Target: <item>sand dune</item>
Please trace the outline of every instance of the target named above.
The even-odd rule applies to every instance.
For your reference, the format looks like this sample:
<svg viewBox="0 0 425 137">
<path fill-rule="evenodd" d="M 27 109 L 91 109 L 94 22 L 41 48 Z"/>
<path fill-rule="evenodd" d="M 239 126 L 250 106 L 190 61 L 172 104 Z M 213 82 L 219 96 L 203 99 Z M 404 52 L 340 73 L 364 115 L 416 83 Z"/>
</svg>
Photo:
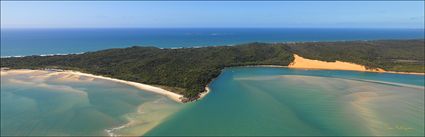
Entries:
<svg viewBox="0 0 425 137">
<path fill-rule="evenodd" d="M 402 72 L 388 71 L 384 70 L 380 68 L 374 69 L 368 69 L 363 65 L 361 65 L 353 63 L 340 61 L 330 62 L 308 59 L 302 57 L 296 54 L 294 54 L 294 60 L 290 65 L 289 63 L 288 68 L 307 69 L 315 69 L 334 70 L 345 70 L 356 71 L 373 72 L 390 73 L 405 74 L 409 74 L 424 75 L 425 73 Z"/>
<path fill-rule="evenodd" d="M 365 66 L 352 63 L 339 61 L 333 62 L 326 62 L 324 61 L 307 59 L 295 54 L 294 55 L 294 61 L 289 65 L 287 66 L 290 68 L 294 68 L 313 69 L 320 69 L 339 70 L 343 70 L 362 71 L 381 72 L 386 72 L 382 69 L 373 69 L 375 70 L 366 69 L 366 67 Z"/>
</svg>

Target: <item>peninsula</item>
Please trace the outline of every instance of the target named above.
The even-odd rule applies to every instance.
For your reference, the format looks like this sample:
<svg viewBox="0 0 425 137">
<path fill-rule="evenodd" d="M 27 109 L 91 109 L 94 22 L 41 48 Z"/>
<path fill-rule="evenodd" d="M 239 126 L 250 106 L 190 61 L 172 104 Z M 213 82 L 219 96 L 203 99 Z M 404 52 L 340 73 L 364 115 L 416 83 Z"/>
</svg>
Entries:
<svg viewBox="0 0 425 137">
<path fill-rule="evenodd" d="M 223 68 L 237 66 L 270 65 L 287 66 L 294 62 L 295 57 L 302 57 L 306 59 L 330 62 L 337 62 L 337 61 L 361 65 L 366 67 L 365 70 L 374 70 L 400 72 L 405 72 L 424 73 L 424 39 L 419 40 L 389 40 L 367 41 L 320 42 L 280 43 L 251 43 L 232 46 L 224 46 L 193 48 L 169 49 L 162 49 L 154 47 L 140 47 L 136 46 L 127 48 L 110 49 L 93 52 L 89 52 L 82 54 L 59 55 L 51 56 L 31 56 L 21 57 L 1 58 L 1 67 L 13 69 L 52 69 L 71 70 L 130 82 L 147 84 L 167 90 L 183 96 L 182 102 L 192 101 L 198 99 L 206 90 L 206 86 L 216 77 L 220 74 Z"/>
</svg>

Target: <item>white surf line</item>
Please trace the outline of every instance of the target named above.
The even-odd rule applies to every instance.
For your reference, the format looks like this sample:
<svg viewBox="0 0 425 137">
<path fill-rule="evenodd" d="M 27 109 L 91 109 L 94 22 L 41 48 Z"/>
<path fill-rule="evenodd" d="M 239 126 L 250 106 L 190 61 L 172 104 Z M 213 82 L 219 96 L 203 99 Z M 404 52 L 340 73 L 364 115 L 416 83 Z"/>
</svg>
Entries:
<svg viewBox="0 0 425 137">
<path fill-rule="evenodd" d="M 21 55 L 5 56 L 1 56 L 0 58 L 20 58 L 24 57 L 37 56 L 45 57 L 48 56 L 57 56 L 72 55 L 78 55 L 86 53 L 87 52 L 80 52 L 76 53 L 59 53 L 47 54 L 31 55 Z"/>
</svg>

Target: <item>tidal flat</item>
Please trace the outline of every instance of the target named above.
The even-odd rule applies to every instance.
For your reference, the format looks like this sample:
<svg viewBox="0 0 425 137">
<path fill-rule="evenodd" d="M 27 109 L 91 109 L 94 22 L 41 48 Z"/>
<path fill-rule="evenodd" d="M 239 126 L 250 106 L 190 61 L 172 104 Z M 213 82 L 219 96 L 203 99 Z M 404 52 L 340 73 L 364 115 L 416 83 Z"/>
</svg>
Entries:
<svg viewBox="0 0 425 137">
<path fill-rule="evenodd" d="M 236 67 L 224 69 L 220 76 L 210 84 L 211 92 L 204 98 L 194 102 L 182 104 L 174 101 L 164 96 L 138 89 L 127 85 L 106 80 L 74 75 L 52 75 L 48 72 L 38 71 L 29 71 L 25 73 L 14 73 L 10 71 L 1 75 L 1 135 L 99 135 L 103 136 L 124 135 L 250 135 L 353 135 L 424 135 L 424 75 L 411 75 L 329 70 L 311 70 L 280 68 L 254 67 Z"/>
<path fill-rule="evenodd" d="M 278 136 L 309 135 L 307 136 L 330 135 L 346 136 L 353 135 L 362 135 L 366 136 L 375 135 L 383 136 L 388 135 L 424 135 L 424 98 L 423 75 L 407 75 L 380 73 L 322 70 L 310 70 L 279 68 L 247 67 L 225 69 L 222 73 L 210 86 L 212 90 L 204 99 L 188 105 L 145 135 L 209 135 L 213 136 L 220 135 L 231 135 L 242 136 L 255 135 L 262 136 L 267 135 Z"/>
<path fill-rule="evenodd" d="M 51 75 L 56 73 L 44 71 L 33 71 L 29 70 L 26 72 L 21 71 L 17 73 L 10 71 L 1 74 L 1 135 L 8 136 L 47 136 L 51 135 L 58 136 L 66 135 L 81 136 L 141 135 L 155 126 L 168 116 L 176 111 L 180 108 L 181 104 L 161 95 L 141 90 L 131 86 L 111 81 L 83 76 L 73 75 Z"/>
</svg>

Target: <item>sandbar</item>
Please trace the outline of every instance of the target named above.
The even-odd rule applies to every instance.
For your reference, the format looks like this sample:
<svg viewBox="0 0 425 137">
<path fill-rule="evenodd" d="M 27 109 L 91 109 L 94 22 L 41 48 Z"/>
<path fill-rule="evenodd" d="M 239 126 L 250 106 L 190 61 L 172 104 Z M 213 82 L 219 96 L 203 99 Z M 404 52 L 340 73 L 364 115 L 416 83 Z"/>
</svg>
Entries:
<svg viewBox="0 0 425 137">
<path fill-rule="evenodd" d="M 40 70 L 20 69 L 12 69 L 8 70 L 2 69 L 1 72 L 1 76 L 10 75 L 22 74 L 26 74 L 30 73 L 39 74 L 43 75 L 47 77 L 54 76 L 59 76 L 63 79 L 75 80 L 75 79 L 80 77 L 81 76 L 98 79 L 107 80 L 124 84 L 129 85 L 142 90 L 152 92 L 166 96 L 171 99 L 178 102 L 182 102 L 184 98 L 184 96 L 161 88 L 141 83 L 140 83 L 129 81 L 122 80 L 108 77 L 96 75 L 69 70 L 58 70 L 60 71 L 52 70 Z"/>
</svg>

